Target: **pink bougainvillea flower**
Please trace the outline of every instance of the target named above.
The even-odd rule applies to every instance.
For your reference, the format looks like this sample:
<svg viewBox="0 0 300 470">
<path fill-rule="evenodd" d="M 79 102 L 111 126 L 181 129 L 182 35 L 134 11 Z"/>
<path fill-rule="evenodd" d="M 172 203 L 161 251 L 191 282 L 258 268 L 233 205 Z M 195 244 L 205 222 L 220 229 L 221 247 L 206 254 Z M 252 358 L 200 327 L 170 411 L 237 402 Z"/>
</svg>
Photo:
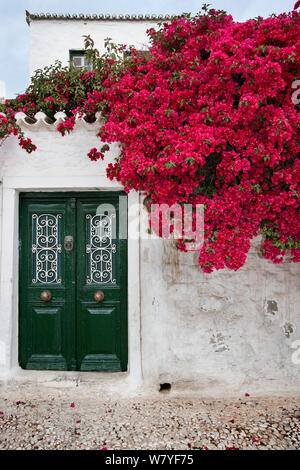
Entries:
<svg viewBox="0 0 300 470">
<path fill-rule="evenodd" d="M 298 9 L 300 5 L 300 0 L 298 0 L 295 5 L 294 8 L 294 10 Z"/>
<path fill-rule="evenodd" d="M 191 447 L 191 443 L 187 443 L 188 448 L 191 449 L 192 445 Z"/>
<path fill-rule="evenodd" d="M 252 442 L 255 443 L 259 443 L 259 441 L 257 439 L 253 438 L 252 437 Z"/>
<path fill-rule="evenodd" d="M 100 450 L 107 450 L 107 448 L 105 447 Z"/>
<path fill-rule="evenodd" d="M 88 156 L 92 161 L 96 161 L 104 158 L 104 154 L 100 152 L 95 148 L 92 148 L 88 154 Z"/>
<path fill-rule="evenodd" d="M 234 424 L 235 422 L 235 420 L 233 419 L 229 421 L 230 423 Z"/>
<path fill-rule="evenodd" d="M 77 420 L 76 423 L 79 424 L 81 423 L 81 420 Z"/>
<path fill-rule="evenodd" d="M 75 404 L 73 401 L 70 405 L 71 408 L 75 408 Z"/>
<path fill-rule="evenodd" d="M 250 394 L 246 393 L 245 392 L 245 397 L 250 397 Z"/>
<path fill-rule="evenodd" d="M 1 411 L 0 410 L 0 415 L 4 415 L 5 414 Z"/>
<path fill-rule="evenodd" d="M 204 446 L 204 450 L 208 450 L 210 449 L 206 446 Z"/>
</svg>

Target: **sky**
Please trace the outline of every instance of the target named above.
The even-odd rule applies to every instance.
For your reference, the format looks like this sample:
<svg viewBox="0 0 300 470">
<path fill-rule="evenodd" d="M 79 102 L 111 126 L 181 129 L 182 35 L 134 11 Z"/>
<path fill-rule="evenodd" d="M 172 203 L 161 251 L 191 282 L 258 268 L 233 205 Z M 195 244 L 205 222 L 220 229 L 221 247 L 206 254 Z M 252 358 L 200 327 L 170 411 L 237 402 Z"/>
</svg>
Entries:
<svg viewBox="0 0 300 470">
<path fill-rule="evenodd" d="M 203 3 L 210 3 L 213 8 L 225 10 L 233 16 L 235 20 L 242 21 L 259 16 L 266 17 L 273 13 L 280 13 L 292 10 L 296 0 L 205 0 L 201 1 L 191 0 L 137 0 L 111 0 L 111 2 L 100 0 L 0 0 L 0 96 L 11 98 L 25 90 L 29 81 L 28 72 L 29 50 L 29 28 L 25 19 L 25 10 L 34 13 L 52 13 L 119 14 L 179 14 L 183 12 L 190 12 L 194 14 L 200 10 Z"/>
</svg>

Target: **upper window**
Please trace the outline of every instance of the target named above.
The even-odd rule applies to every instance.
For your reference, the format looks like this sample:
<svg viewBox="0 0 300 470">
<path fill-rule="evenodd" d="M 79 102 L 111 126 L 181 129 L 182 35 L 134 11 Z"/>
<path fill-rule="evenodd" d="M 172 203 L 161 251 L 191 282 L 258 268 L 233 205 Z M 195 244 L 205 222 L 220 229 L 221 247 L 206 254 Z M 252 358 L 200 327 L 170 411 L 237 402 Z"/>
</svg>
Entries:
<svg viewBox="0 0 300 470">
<path fill-rule="evenodd" d="M 85 55 L 85 51 L 83 50 L 75 50 L 77 51 L 71 50 L 70 53 L 70 63 L 73 64 L 74 67 L 78 69 L 82 68 L 86 68 L 88 71 L 92 71 L 92 65 L 90 65 L 89 66 L 88 61 Z"/>
</svg>

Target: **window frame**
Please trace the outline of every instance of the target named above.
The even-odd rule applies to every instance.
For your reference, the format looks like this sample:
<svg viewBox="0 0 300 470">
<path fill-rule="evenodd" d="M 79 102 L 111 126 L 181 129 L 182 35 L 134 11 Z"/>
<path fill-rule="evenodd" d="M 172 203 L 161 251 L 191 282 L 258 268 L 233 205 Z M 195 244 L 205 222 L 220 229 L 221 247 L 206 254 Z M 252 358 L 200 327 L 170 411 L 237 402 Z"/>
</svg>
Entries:
<svg viewBox="0 0 300 470">
<path fill-rule="evenodd" d="M 76 68 L 76 69 L 85 68 L 88 72 L 92 71 L 92 65 L 84 65 L 81 67 L 79 67 L 75 66 L 74 62 L 74 58 L 77 57 L 85 58 L 86 57 L 85 50 L 75 50 L 71 49 L 70 51 L 69 49 L 69 60 L 70 66 L 72 66 Z"/>
</svg>

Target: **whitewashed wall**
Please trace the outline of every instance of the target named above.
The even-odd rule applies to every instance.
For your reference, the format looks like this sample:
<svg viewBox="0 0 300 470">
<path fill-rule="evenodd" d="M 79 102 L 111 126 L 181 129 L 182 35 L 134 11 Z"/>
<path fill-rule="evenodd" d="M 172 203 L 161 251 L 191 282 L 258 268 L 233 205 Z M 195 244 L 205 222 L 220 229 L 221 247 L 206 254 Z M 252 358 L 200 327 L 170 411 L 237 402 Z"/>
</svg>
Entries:
<svg viewBox="0 0 300 470">
<path fill-rule="evenodd" d="M 187 393 L 196 392 L 204 396 L 219 396 L 226 397 L 247 392 L 253 394 L 298 393 L 300 384 L 300 365 L 292 363 L 293 343 L 300 339 L 300 265 L 286 263 L 281 266 L 276 266 L 260 258 L 254 246 L 245 266 L 239 272 L 223 271 L 209 275 L 203 274 L 199 268 L 196 255 L 179 253 L 169 241 L 143 239 L 147 225 L 145 213 L 141 217 L 140 241 L 131 250 L 129 261 L 129 348 L 130 366 L 128 374 L 122 375 L 117 390 L 157 390 L 160 383 L 170 383 L 174 391 Z M 0 326 L 0 379 L 21 373 L 17 366 L 17 319 L 18 315 L 16 278 L 17 274 L 17 240 L 13 241 L 17 217 L 17 202 L 13 203 L 11 192 L 15 188 L 54 190 L 61 188 L 79 190 L 82 186 L 91 190 L 118 189 L 118 184 L 109 181 L 105 175 L 105 166 L 118 152 L 118 145 L 114 146 L 107 162 L 90 162 L 86 156 L 87 150 L 100 143 L 95 136 L 98 125 L 78 123 L 75 133 L 62 138 L 53 126 L 41 122 L 34 126 L 22 124 L 26 133 L 38 146 L 38 150 L 29 156 L 17 146 L 15 139 L 9 138 L 0 149 L 0 173 L 4 188 L 4 205 L 5 219 L 0 232 L 2 239 Z M 113 386 L 106 373 L 106 384 L 108 391 Z M 103 380 L 103 375 L 95 374 L 93 380 Z M 34 377 L 41 376 L 40 372 L 34 372 Z"/>
<path fill-rule="evenodd" d="M 34 152 L 28 154 L 17 145 L 17 138 L 8 138 L 0 149 L 0 169 L 2 177 L 21 177 L 42 175 L 46 177 L 54 176 L 58 178 L 85 176 L 87 177 L 105 175 L 106 164 L 100 161 L 96 163 L 91 161 L 87 156 L 88 151 L 93 147 L 99 147 L 100 142 L 96 135 L 101 125 L 100 121 L 90 124 L 82 119 L 76 121 L 74 132 L 63 137 L 57 130 L 57 125 L 64 119 L 60 116 L 54 124 L 48 124 L 44 113 L 37 113 L 38 121 L 34 125 L 26 123 L 26 117 L 24 113 L 17 113 L 17 123 L 20 124 L 26 135 L 26 137 L 30 137 L 38 149 Z M 113 161 L 114 157 L 118 152 L 118 145 L 114 143 L 111 147 L 112 151 L 107 153 L 107 162 Z M 63 116 L 63 112 L 58 115 Z"/>
<path fill-rule="evenodd" d="M 300 378 L 300 365 L 292 363 L 293 343 L 300 339 L 300 264 L 287 264 L 276 266 L 258 256 L 257 249 L 253 248 L 244 267 L 236 273 L 226 270 L 208 275 L 200 271 L 196 253 L 179 253 L 169 241 L 147 242 L 142 244 L 141 293 L 142 317 L 142 361 L 144 378 L 150 385 L 169 382 L 175 390 L 187 391 L 193 390 L 205 396 L 228 396 L 247 392 L 253 394 L 299 392 Z"/>
<path fill-rule="evenodd" d="M 149 44 L 146 30 L 156 25 L 156 22 L 150 21 L 144 21 L 140 22 L 134 21 L 111 21 L 47 20 L 33 20 L 30 24 L 30 62 L 29 67 L 30 77 L 36 69 L 53 64 L 56 60 L 60 60 L 64 65 L 68 65 L 69 61 L 69 50 L 80 50 L 84 49 L 84 40 L 83 35 L 90 35 L 93 39 L 100 52 L 104 52 L 104 40 L 109 37 L 117 44 L 133 45 L 139 50 L 143 50 L 147 49 Z"/>
<path fill-rule="evenodd" d="M 0 381 L 23 373 L 18 366 L 18 227 L 18 207 L 19 193 L 26 191 L 117 191 L 122 189 L 119 183 L 110 181 L 106 176 L 106 166 L 118 153 L 118 144 L 113 145 L 107 156 L 106 162 L 91 162 L 87 156 L 89 149 L 100 144 L 96 135 L 101 123 L 89 124 L 82 120 L 76 122 L 74 133 L 62 137 L 56 129 L 60 119 L 54 124 L 47 124 L 43 118 L 43 114 L 39 114 L 38 122 L 34 125 L 26 124 L 21 113 L 17 122 L 21 125 L 25 133 L 37 145 L 38 150 L 29 155 L 18 146 L 17 139 L 10 137 L 0 148 L 0 173 L 2 202 L 1 207 L 0 230 L 1 248 L 0 273 Z M 128 241 L 129 257 L 133 262 L 128 271 L 129 292 L 128 304 L 130 329 L 129 340 L 129 372 L 122 377 L 123 386 L 129 389 L 140 382 L 140 336 L 139 323 L 140 319 L 139 300 L 139 240 Z M 129 197 L 129 208 L 138 205 L 138 194 L 132 193 Z M 33 372 L 31 377 L 36 379 L 44 374 L 37 374 Z M 50 372 L 46 377 L 53 377 Z"/>
</svg>

